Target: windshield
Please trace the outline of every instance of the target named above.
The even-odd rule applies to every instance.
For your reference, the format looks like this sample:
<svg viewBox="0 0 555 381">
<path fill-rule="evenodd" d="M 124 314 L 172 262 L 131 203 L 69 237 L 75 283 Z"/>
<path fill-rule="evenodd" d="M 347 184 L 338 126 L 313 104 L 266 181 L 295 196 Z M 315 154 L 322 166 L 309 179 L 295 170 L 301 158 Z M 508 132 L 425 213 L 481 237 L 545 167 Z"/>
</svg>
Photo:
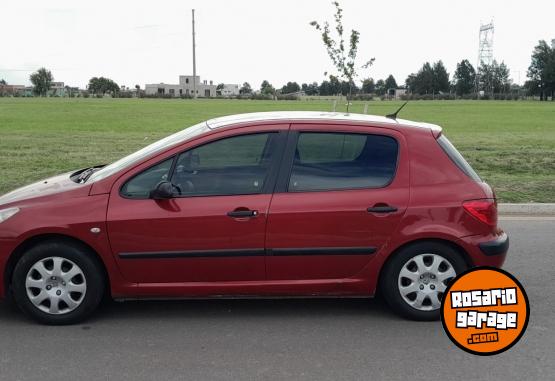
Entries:
<svg viewBox="0 0 555 381">
<path fill-rule="evenodd" d="M 189 139 L 209 130 L 209 129 L 205 121 L 178 132 L 160 140 L 113 163 L 108 165 L 90 175 L 90 181 L 97 181 L 105 178 L 150 156 L 160 151 Z"/>
</svg>

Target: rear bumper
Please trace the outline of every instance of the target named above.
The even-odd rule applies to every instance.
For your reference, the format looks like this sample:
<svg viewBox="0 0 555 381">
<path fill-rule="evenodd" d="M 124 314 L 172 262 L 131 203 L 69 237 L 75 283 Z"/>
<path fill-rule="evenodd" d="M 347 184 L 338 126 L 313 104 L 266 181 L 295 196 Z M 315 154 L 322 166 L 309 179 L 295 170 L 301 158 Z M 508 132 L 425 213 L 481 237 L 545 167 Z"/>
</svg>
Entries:
<svg viewBox="0 0 555 381">
<path fill-rule="evenodd" d="M 500 268 L 505 261 L 509 246 L 509 239 L 506 233 L 501 231 L 497 234 L 473 236 L 468 236 L 460 239 L 459 243 L 468 254 L 473 266 L 490 266 Z"/>
<path fill-rule="evenodd" d="M 509 246 L 509 238 L 505 232 L 500 237 L 494 240 L 485 242 L 479 243 L 479 247 L 483 254 L 487 256 L 493 256 L 506 254 L 508 250 Z"/>
</svg>

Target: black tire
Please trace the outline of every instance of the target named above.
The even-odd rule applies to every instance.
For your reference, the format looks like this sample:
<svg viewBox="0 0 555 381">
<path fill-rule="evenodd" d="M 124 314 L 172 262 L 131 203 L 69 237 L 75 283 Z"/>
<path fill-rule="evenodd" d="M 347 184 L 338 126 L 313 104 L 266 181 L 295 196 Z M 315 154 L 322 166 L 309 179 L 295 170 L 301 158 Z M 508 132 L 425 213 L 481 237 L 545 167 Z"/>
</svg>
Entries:
<svg viewBox="0 0 555 381">
<path fill-rule="evenodd" d="M 11 287 L 15 302 L 24 313 L 33 319 L 43 324 L 52 325 L 66 325 L 79 323 L 91 315 L 96 309 L 103 297 L 105 288 L 105 281 L 102 269 L 95 257 L 84 247 L 71 243 L 53 240 L 45 242 L 33 247 L 23 254 L 21 258 L 17 263 L 14 270 Z M 86 291 L 79 305 L 71 311 L 61 314 L 52 314 L 43 311 L 34 305 L 29 298 L 26 287 L 26 279 L 32 266 L 38 262 L 51 257 L 59 257 L 71 261 L 80 268 L 85 279 L 86 285 Z"/>
<path fill-rule="evenodd" d="M 380 278 L 380 291 L 387 303 L 395 313 L 405 318 L 420 321 L 425 321 L 438 320 L 440 317 L 440 308 L 432 310 L 424 311 L 413 307 L 402 297 L 399 287 L 399 275 L 404 265 L 410 260 L 421 254 L 435 254 L 440 256 L 447 260 L 452 266 L 457 275 L 466 270 L 468 266 L 457 250 L 447 244 L 431 241 L 423 241 L 408 246 L 402 249 L 393 256 L 386 264 L 382 270 Z"/>
</svg>

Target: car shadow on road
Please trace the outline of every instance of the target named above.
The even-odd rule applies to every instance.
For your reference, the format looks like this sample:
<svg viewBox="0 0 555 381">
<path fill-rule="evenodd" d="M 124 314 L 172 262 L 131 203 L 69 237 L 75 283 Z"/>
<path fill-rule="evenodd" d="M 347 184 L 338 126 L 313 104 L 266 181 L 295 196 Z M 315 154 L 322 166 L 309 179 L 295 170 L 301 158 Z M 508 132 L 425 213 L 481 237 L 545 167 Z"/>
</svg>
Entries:
<svg viewBox="0 0 555 381">
<path fill-rule="evenodd" d="M 196 320 L 206 318 L 217 319 L 240 318 L 264 318 L 268 317 L 285 319 L 308 318 L 331 318 L 344 316 L 383 319 L 399 319 L 389 309 L 381 298 L 370 299 L 358 298 L 295 298 L 293 299 L 215 299 L 173 300 L 150 300 L 117 302 L 113 301 L 105 301 L 91 318 L 87 320 L 86 324 L 102 323 L 120 320 L 128 322 L 135 320 L 153 319 L 157 322 L 188 319 Z M 4 301 L 0 305 L 0 324 L 15 323 L 30 321 L 14 306 Z"/>
</svg>

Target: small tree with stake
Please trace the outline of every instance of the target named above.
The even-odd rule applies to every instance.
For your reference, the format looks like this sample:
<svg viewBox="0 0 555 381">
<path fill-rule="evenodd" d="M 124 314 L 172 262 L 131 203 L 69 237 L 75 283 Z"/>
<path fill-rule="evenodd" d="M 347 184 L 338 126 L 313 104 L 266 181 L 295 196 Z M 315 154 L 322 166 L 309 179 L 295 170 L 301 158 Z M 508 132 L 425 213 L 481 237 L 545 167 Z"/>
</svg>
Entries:
<svg viewBox="0 0 555 381">
<path fill-rule="evenodd" d="M 336 11 L 334 16 L 336 35 L 334 38 L 331 34 L 330 25 L 326 20 L 323 24 L 313 21 L 309 24 L 314 27 L 321 35 L 322 40 L 329 56 L 338 73 L 339 77 L 349 83 L 349 91 L 347 99 L 347 112 L 349 112 L 350 99 L 352 98 L 352 91 L 354 83 L 354 79 L 358 76 L 356 69 L 356 59 L 360 34 L 359 32 L 353 29 L 351 32 L 347 49 L 344 37 L 343 16 L 343 11 L 338 1 L 331 2 L 335 7 Z M 363 65 L 362 68 L 369 68 L 376 59 L 372 58 Z"/>
</svg>

